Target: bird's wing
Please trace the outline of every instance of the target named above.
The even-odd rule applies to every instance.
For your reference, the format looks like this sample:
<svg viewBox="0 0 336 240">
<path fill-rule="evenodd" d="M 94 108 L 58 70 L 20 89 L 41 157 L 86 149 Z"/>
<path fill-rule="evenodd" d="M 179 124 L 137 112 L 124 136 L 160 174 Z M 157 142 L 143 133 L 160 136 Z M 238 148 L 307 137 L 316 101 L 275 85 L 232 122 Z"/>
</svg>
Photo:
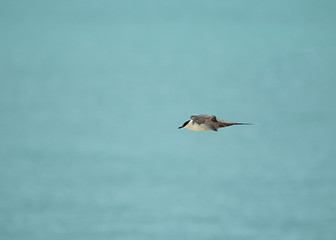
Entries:
<svg viewBox="0 0 336 240">
<path fill-rule="evenodd" d="M 219 125 L 221 127 L 225 127 L 230 126 L 236 124 L 234 123 L 229 121 L 221 120 L 223 119 L 218 119 Z"/>
<path fill-rule="evenodd" d="M 226 124 L 232 124 L 233 122 L 226 121 L 221 119 L 218 119 L 218 122 Z"/>
<path fill-rule="evenodd" d="M 215 116 L 213 115 L 204 114 L 201 114 L 197 115 L 191 116 L 191 119 L 195 122 L 199 124 L 203 124 L 207 121 L 217 122 L 217 120 Z"/>
<path fill-rule="evenodd" d="M 202 124 L 200 125 L 210 130 L 217 131 L 218 131 L 216 127 L 215 126 L 215 122 L 211 119 L 207 119 L 204 124 Z"/>
</svg>

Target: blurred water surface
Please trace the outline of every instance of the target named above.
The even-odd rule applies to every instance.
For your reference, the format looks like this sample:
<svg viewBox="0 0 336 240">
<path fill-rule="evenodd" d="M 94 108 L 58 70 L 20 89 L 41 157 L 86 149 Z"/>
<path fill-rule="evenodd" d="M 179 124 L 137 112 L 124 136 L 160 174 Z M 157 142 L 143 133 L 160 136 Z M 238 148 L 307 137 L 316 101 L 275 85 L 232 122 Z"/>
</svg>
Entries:
<svg viewBox="0 0 336 240">
<path fill-rule="evenodd" d="M 0 90 L 0 239 L 284 239 L 333 239 L 336 234 L 335 115 L 335 60 L 336 62 L 335 1 L 151 1 L 1 1 Z M 193 114 L 208 113 L 230 121 L 251 122 L 257 125 L 232 127 L 215 132 L 196 132 L 176 129 Z"/>
</svg>

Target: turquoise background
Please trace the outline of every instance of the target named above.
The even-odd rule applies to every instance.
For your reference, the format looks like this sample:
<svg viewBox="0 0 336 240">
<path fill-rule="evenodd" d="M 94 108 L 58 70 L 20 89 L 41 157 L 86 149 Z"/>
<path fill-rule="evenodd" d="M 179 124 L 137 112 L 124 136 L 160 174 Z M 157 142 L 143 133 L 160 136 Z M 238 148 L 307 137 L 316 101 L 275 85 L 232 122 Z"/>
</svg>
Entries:
<svg viewBox="0 0 336 240">
<path fill-rule="evenodd" d="M 113 239 L 132 240 L 159 239 L 170 240 L 183 239 L 334 240 L 336 233 L 336 184 L 335 115 L 336 63 L 335 1 L 268 1 L 264 0 L 158 1 L 78 1 L 70 0 L 42 1 L 0 1 L 0 205 L 0 239 Z M 217 132 L 197 132 L 176 129 L 192 115 L 202 113 L 212 114 L 229 121 L 250 122 L 256 125 L 228 127 Z"/>
</svg>

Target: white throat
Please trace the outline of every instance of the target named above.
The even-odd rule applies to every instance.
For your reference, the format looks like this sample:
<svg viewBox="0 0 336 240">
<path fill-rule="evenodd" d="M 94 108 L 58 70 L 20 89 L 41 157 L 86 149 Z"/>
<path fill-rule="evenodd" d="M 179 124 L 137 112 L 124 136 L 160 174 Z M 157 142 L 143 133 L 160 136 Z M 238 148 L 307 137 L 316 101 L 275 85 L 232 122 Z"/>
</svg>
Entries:
<svg viewBox="0 0 336 240">
<path fill-rule="evenodd" d="M 208 129 L 197 123 L 196 123 L 192 120 L 189 121 L 189 122 L 184 128 L 195 131 L 208 131 L 211 129 Z"/>
</svg>

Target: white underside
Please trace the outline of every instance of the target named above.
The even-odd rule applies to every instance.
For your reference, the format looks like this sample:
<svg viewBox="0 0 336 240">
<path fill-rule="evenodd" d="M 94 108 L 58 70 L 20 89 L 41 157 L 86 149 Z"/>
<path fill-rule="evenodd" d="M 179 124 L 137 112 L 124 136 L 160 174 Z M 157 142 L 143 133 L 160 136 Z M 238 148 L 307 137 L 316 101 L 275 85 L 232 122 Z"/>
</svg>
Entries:
<svg viewBox="0 0 336 240">
<path fill-rule="evenodd" d="M 208 131 L 211 129 L 206 128 L 201 125 L 194 122 L 192 121 L 194 120 L 190 120 L 189 122 L 184 128 L 195 131 Z"/>
</svg>

